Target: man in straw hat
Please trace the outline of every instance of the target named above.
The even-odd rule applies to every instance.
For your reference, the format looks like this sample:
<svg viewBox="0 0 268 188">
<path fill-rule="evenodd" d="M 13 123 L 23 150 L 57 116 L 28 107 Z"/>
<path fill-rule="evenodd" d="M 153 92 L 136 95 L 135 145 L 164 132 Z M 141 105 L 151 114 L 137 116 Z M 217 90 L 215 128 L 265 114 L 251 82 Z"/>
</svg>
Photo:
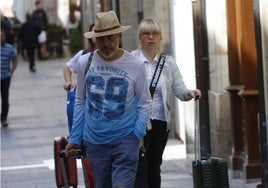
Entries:
<svg viewBox="0 0 268 188">
<path fill-rule="evenodd" d="M 74 154 L 75 149 L 83 146 L 92 170 L 95 188 L 133 188 L 135 179 L 138 159 L 139 147 L 139 139 L 143 137 L 146 133 L 146 126 L 149 120 L 151 105 L 151 98 L 146 80 L 147 76 L 144 64 L 140 59 L 132 55 L 124 49 L 118 48 L 122 37 L 122 32 L 130 28 L 130 26 L 121 26 L 114 11 L 98 12 L 95 19 L 95 26 L 93 31 L 83 34 L 87 38 L 95 38 L 97 49 L 93 55 L 90 67 L 85 75 L 85 73 L 90 53 L 81 56 L 78 61 L 76 97 L 74 113 L 74 121 L 68 144 L 65 149 L 66 154 L 70 155 Z"/>
</svg>

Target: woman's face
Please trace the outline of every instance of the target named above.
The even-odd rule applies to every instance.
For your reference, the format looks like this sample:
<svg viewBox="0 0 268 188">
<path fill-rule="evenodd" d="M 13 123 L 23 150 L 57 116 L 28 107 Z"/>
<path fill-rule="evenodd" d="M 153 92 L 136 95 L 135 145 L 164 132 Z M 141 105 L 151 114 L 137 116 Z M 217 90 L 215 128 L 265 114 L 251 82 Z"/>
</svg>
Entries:
<svg viewBox="0 0 268 188">
<path fill-rule="evenodd" d="M 160 47 L 160 43 L 162 39 L 161 40 L 161 36 L 160 32 L 156 31 L 145 31 L 147 32 L 142 32 L 139 37 L 140 41 L 141 48 L 145 49 L 150 50 L 158 49 Z"/>
</svg>

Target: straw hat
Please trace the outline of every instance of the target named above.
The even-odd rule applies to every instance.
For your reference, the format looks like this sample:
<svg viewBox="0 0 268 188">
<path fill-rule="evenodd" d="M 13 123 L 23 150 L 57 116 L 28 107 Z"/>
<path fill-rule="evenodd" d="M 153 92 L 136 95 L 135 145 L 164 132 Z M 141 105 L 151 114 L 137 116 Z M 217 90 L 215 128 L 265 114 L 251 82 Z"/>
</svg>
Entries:
<svg viewBox="0 0 268 188">
<path fill-rule="evenodd" d="M 95 21 L 94 30 L 89 32 L 84 33 L 84 36 L 87 38 L 91 38 L 105 36 L 123 32 L 131 27 L 130 25 L 126 26 L 121 26 L 115 12 L 113 11 L 110 11 L 106 12 L 100 12 L 96 14 Z"/>
</svg>

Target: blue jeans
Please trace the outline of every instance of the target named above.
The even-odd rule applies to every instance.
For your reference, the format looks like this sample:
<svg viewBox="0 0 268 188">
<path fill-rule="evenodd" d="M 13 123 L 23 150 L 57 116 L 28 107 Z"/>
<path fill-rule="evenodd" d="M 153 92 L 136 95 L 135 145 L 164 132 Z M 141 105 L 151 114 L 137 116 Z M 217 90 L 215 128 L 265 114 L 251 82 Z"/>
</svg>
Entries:
<svg viewBox="0 0 268 188">
<path fill-rule="evenodd" d="M 94 183 L 95 188 L 110 188 L 121 185 L 127 188 L 133 188 L 136 175 L 137 164 L 138 160 L 139 144 L 139 140 L 133 132 L 126 137 L 119 139 L 115 140 L 110 143 L 99 145 L 89 143 L 84 141 L 83 145 L 86 153 L 86 156 L 89 161 L 93 175 Z"/>
</svg>

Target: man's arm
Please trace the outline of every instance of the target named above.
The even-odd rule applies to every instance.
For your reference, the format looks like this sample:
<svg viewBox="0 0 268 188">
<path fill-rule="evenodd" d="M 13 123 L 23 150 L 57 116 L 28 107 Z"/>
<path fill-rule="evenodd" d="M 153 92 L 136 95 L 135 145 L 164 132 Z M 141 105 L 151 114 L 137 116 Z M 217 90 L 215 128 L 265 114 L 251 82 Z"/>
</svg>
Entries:
<svg viewBox="0 0 268 188">
<path fill-rule="evenodd" d="M 72 79 L 72 73 L 76 73 L 77 71 L 77 63 L 80 56 L 82 55 L 83 51 L 84 50 L 81 50 L 75 54 L 66 64 L 63 69 L 63 73 L 65 82 L 64 87 L 65 90 L 69 90 L 73 88 L 74 86 Z"/>
<path fill-rule="evenodd" d="M 63 69 L 63 73 L 65 82 L 64 87 L 65 90 L 69 90 L 73 88 L 74 86 L 73 87 L 72 77 L 72 73 L 69 68 L 68 66 L 67 68 L 66 64 Z"/>
<path fill-rule="evenodd" d="M 83 137 L 83 133 L 85 121 L 84 111 L 85 107 L 86 95 L 86 86 L 85 88 L 86 82 L 85 75 L 84 73 L 86 68 L 87 62 L 88 61 L 83 61 L 85 62 L 78 62 L 77 73 L 77 74 L 76 97 L 73 118 L 73 123 L 72 130 L 69 137 L 69 142 L 66 146 L 65 149 L 65 153 L 68 155 L 72 155 L 73 152 L 75 148 L 79 148 L 82 142 Z M 88 59 L 88 55 L 86 59 L 87 60 Z"/>
<path fill-rule="evenodd" d="M 12 76 L 16 69 L 17 68 L 18 60 L 17 58 L 16 58 L 12 60 L 12 66 L 10 72 L 11 72 L 11 76 Z"/>
<path fill-rule="evenodd" d="M 137 106 L 138 110 L 138 114 L 136 124 L 134 130 L 135 133 L 138 138 L 142 138 L 146 133 L 146 127 L 149 122 L 150 118 L 152 103 L 152 99 L 150 93 L 148 83 L 143 81 L 147 79 L 147 74 L 145 69 L 145 65 L 143 63 L 138 73 L 137 79 L 137 83 L 135 86 L 135 92 L 137 96 L 138 101 Z"/>
</svg>

